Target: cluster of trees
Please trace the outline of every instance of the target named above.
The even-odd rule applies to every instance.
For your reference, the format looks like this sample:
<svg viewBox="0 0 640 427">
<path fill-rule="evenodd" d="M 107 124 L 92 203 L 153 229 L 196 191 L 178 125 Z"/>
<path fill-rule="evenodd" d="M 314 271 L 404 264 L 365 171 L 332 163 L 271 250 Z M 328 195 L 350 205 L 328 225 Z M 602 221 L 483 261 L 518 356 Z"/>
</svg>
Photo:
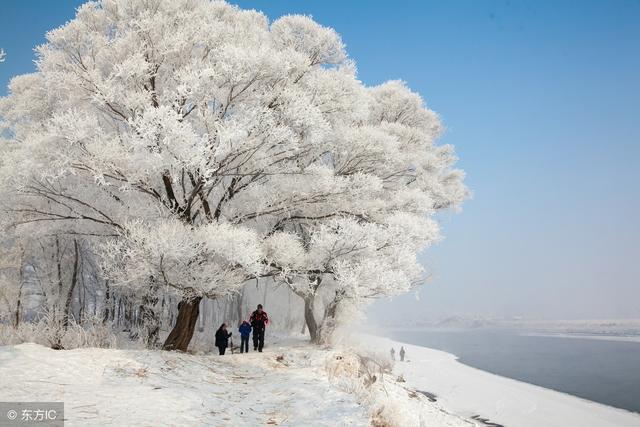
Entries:
<svg viewBox="0 0 640 427">
<path fill-rule="evenodd" d="M 362 84 L 338 34 L 304 16 L 286 16 L 270 23 L 262 13 L 208 0 L 145 1 L 141 0 L 104 0 L 80 6 L 74 20 L 47 34 L 47 42 L 37 48 L 37 72 L 13 78 L 8 96 L 0 100 L 3 139 L 0 146 L 0 184 L 6 248 L 33 256 L 27 245 L 40 244 L 45 258 L 57 249 L 51 242 L 65 241 L 69 287 L 77 280 L 79 259 L 92 261 L 96 277 L 112 294 L 135 296 L 144 323 L 154 325 L 161 321 L 158 300 L 175 302 L 178 315 L 162 348 L 186 350 L 192 337 L 203 298 L 220 299 L 248 291 L 247 282 L 266 280 L 286 287 L 303 299 L 306 324 L 313 341 L 320 341 L 329 334 L 344 307 L 360 307 L 366 299 L 406 292 L 424 276 L 416 254 L 439 239 L 438 225 L 433 218 L 437 211 L 457 206 L 466 196 L 462 172 L 453 168 L 456 160 L 451 146 L 433 144 L 442 130 L 438 116 L 399 80 L 368 88 Z M 66 297 L 75 291 L 62 289 L 56 308 L 69 315 Z M 318 295 L 331 294 L 317 315 Z"/>
</svg>

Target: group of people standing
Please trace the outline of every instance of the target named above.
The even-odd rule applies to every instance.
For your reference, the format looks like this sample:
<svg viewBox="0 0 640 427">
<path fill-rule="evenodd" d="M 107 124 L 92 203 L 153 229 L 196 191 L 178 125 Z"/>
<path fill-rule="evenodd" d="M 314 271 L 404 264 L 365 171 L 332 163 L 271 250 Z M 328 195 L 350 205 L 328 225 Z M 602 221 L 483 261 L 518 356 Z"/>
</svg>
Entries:
<svg viewBox="0 0 640 427">
<path fill-rule="evenodd" d="M 400 357 L 400 361 L 404 361 L 405 357 L 405 350 L 403 346 L 402 345 L 399 353 Z M 395 361 L 395 349 L 392 347 L 390 351 L 391 357 L 392 360 Z"/>
<path fill-rule="evenodd" d="M 265 330 L 269 320 L 268 316 L 262 305 L 258 304 L 257 308 L 251 315 L 248 322 L 246 320 L 242 321 L 239 327 L 239 331 L 241 339 L 240 353 L 249 353 L 249 337 L 253 331 L 253 343 L 254 351 L 262 352 L 264 345 Z M 226 350 L 229 346 L 232 333 L 227 331 L 227 326 L 224 322 L 216 332 L 215 337 L 215 346 L 218 347 L 220 355 L 224 355 Z"/>
</svg>

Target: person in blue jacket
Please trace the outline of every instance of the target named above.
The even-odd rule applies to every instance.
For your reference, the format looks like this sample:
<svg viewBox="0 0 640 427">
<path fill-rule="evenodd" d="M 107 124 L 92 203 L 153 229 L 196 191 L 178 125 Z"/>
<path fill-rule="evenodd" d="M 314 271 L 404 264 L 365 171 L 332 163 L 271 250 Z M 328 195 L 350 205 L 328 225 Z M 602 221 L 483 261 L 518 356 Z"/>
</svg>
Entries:
<svg viewBox="0 0 640 427">
<path fill-rule="evenodd" d="M 249 343 L 249 339 L 252 328 L 250 324 L 245 320 L 246 321 L 243 321 L 239 328 L 239 330 L 241 337 L 241 353 L 245 353 L 244 352 L 248 353 Z"/>
</svg>

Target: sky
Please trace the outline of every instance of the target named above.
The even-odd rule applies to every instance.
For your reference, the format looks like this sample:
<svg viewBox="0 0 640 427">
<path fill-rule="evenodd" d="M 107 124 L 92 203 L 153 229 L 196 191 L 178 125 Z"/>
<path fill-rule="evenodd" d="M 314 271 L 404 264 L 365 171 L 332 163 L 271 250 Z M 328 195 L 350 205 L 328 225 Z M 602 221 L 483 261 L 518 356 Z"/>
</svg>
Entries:
<svg viewBox="0 0 640 427">
<path fill-rule="evenodd" d="M 460 211 L 440 215 L 444 240 L 420 256 L 430 280 L 415 293 L 376 302 L 369 310 L 370 318 L 399 321 L 455 315 L 557 319 L 640 318 L 640 126 L 640 0 L 587 1 L 445 0 L 433 1 L 235 0 L 240 7 L 262 10 L 272 19 L 291 13 L 306 14 L 339 32 L 364 84 L 375 85 L 389 79 L 402 79 L 423 96 L 427 105 L 439 113 L 447 129 L 439 143 L 454 144 L 473 196 Z M 7 53 L 6 62 L 0 64 L 0 95 L 6 95 L 6 84 L 13 75 L 34 71 L 32 47 L 44 42 L 44 33 L 72 18 L 80 0 L 3 0 L 0 6 L 0 45 Z"/>
</svg>

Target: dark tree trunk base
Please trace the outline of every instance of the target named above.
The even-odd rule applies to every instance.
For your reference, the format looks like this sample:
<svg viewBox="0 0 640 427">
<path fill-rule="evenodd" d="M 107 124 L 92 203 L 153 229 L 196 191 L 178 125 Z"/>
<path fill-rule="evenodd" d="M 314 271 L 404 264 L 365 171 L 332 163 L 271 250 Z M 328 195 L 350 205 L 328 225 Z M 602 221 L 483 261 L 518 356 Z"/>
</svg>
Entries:
<svg viewBox="0 0 640 427">
<path fill-rule="evenodd" d="M 319 343 L 318 325 L 315 319 L 314 310 L 314 296 L 308 296 L 304 298 L 304 315 L 307 328 L 309 331 L 311 342 L 315 343 Z"/>
<path fill-rule="evenodd" d="M 328 342 L 330 338 L 336 327 L 336 318 L 338 311 L 338 307 L 344 296 L 344 291 L 336 291 L 336 294 L 334 298 L 327 307 L 325 311 L 324 317 L 321 323 L 318 328 L 317 334 L 318 338 L 317 343 Z"/>
<path fill-rule="evenodd" d="M 186 352 L 193 335 L 199 314 L 199 304 L 203 297 L 198 297 L 190 300 L 182 300 L 178 306 L 178 314 L 175 325 L 163 345 L 163 350 L 177 350 Z"/>
</svg>

